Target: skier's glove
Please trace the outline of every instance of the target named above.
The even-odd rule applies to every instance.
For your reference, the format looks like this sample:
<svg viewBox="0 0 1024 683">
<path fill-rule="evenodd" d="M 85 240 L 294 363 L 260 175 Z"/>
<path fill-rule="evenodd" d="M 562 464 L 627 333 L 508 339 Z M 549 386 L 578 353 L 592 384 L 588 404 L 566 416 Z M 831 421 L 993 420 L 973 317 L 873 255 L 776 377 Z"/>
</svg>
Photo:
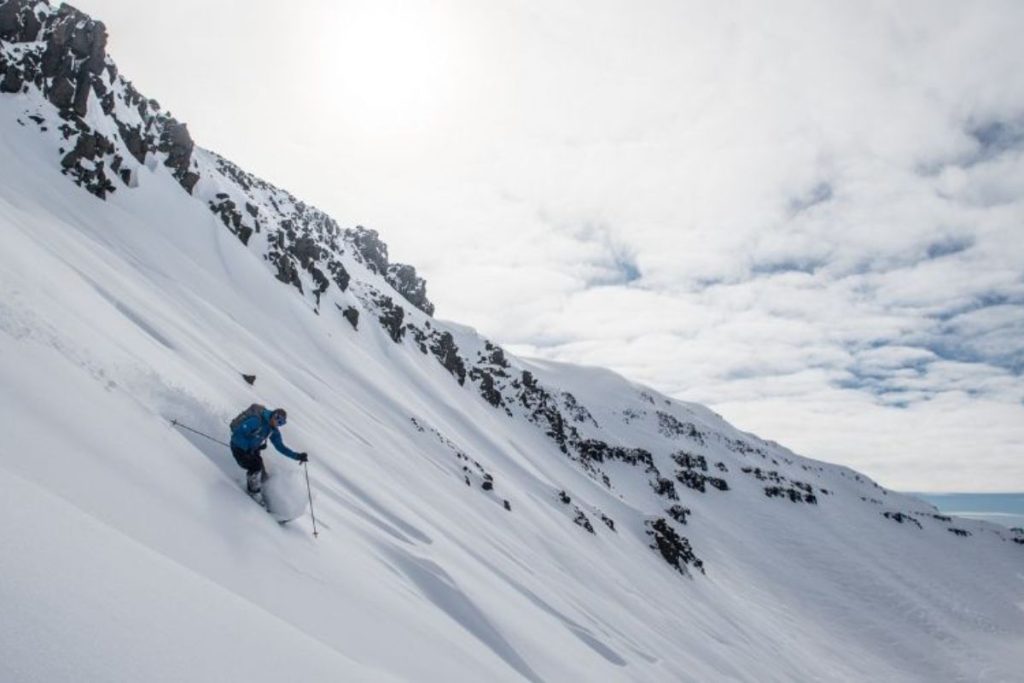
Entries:
<svg viewBox="0 0 1024 683">
<path fill-rule="evenodd" d="M 303 463 L 309 462 L 308 461 L 308 457 L 307 453 L 303 452 L 304 453 L 298 453 L 296 458 L 298 462 Z"/>
</svg>

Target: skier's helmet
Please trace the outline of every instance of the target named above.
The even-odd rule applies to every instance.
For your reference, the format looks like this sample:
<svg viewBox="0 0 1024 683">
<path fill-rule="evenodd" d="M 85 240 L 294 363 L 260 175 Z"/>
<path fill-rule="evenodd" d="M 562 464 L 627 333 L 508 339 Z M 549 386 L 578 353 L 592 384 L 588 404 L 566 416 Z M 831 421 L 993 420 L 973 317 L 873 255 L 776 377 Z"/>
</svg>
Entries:
<svg viewBox="0 0 1024 683">
<path fill-rule="evenodd" d="M 272 416 L 275 420 L 277 426 L 282 426 L 286 424 L 287 420 L 287 415 L 286 411 L 282 408 L 278 408 L 273 411 Z"/>
</svg>

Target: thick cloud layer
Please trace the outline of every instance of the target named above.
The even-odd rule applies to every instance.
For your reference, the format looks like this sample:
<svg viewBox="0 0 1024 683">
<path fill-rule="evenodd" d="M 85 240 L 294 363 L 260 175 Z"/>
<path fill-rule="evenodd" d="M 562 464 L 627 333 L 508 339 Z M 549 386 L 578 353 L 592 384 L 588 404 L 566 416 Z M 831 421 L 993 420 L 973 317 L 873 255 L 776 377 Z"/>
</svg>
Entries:
<svg viewBox="0 0 1024 683">
<path fill-rule="evenodd" d="M 397 259 L 414 263 L 426 276 L 440 316 L 472 324 L 515 349 L 562 360 L 607 365 L 676 396 L 708 403 L 731 421 L 806 454 L 851 464 L 891 486 L 922 490 L 1024 490 L 1024 214 L 1024 5 L 1018 2 L 722 3 L 543 2 L 305 3 L 298 9 L 270 2 L 130 4 L 91 0 L 79 4 L 111 25 L 111 50 L 124 71 L 187 120 L 198 142 L 219 151 L 334 214 L 342 222 L 379 228 Z"/>
</svg>

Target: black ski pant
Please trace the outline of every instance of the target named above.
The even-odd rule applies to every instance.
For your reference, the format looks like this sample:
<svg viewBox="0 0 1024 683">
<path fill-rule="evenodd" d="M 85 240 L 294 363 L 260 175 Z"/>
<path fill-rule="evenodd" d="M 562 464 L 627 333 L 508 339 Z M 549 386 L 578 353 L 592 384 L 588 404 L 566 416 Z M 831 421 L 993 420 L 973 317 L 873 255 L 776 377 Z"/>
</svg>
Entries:
<svg viewBox="0 0 1024 683">
<path fill-rule="evenodd" d="M 265 474 L 265 470 L 262 458 L 258 449 L 250 450 L 249 451 L 240 449 L 232 445 L 231 448 L 232 453 L 238 465 L 247 471 L 250 475 L 258 473 Z"/>
</svg>

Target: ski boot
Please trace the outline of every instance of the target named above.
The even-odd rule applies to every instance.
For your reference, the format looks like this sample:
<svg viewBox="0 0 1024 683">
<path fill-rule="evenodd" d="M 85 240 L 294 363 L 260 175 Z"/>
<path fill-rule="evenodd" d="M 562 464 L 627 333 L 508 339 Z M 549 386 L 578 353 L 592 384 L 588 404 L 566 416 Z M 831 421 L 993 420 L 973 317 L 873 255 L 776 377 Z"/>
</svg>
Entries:
<svg viewBox="0 0 1024 683">
<path fill-rule="evenodd" d="M 247 474 L 247 486 L 246 490 L 248 495 L 260 505 L 266 509 L 267 504 L 262 492 L 262 481 L 266 479 L 265 472 L 252 472 Z"/>
</svg>

